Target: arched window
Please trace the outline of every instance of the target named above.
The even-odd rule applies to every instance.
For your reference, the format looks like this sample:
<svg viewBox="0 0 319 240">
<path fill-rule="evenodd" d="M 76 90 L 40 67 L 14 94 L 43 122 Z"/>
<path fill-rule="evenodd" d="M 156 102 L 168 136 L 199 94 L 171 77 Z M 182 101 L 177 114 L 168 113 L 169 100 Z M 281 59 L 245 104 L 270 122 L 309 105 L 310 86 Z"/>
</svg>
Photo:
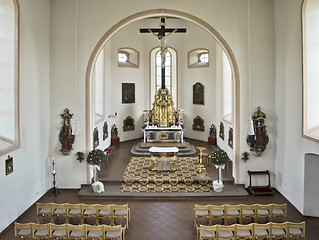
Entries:
<svg viewBox="0 0 319 240">
<path fill-rule="evenodd" d="M 19 35 L 18 26 L 19 8 L 17 0 L 2 0 L 0 3 L 0 53 L 0 74 L 1 78 L 0 87 L 0 156 L 19 148 L 20 143 L 19 138 L 19 93 L 19 73 L 18 44 Z"/>
<path fill-rule="evenodd" d="M 303 135 L 306 137 L 319 142 L 319 107 L 318 109 L 319 101 L 319 80 L 319 75 L 318 61 L 319 51 L 319 0 L 308 0 L 303 2 L 303 71 Z"/>
<path fill-rule="evenodd" d="M 172 96 L 173 100 L 175 104 L 175 108 L 177 108 L 177 72 L 176 68 L 177 64 L 177 55 L 175 50 L 171 48 L 168 48 L 168 52 L 166 53 L 165 64 L 165 86 L 170 92 Z M 158 89 L 161 88 L 162 77 L 161 62 L 161 56 L 159 48 L 156 48 L 151 51 L 150 58 L 151 59 L 150 64 L 150 71 L 151 75 L 150 80 L 150 104 L 152 104 L 154 100 L 154 97 Z"/>
<path fill-rule="evenodd" d="M 103 49 L 100 53 L 96 61 L 95 67 L 94 70 L 94 76 L 93 74 L 94 80 L 93 82 L 94 86 L 94 102 L 95 120 L 95 124 L 97 124 L 105 119 L 105 83 L 104 85 L 105 79 L 105 50 Z"/>
<path fill-rule="evenodd" d="M 171 85 L 172 79 L 172 61 L 171 54 L 169 51 L 166 53 L 165 60 L 165 85 L 168 90 L 172 93 L 172 83 Z M 156 64 L 155 70 L 156 68 L 156 80 L 155 91 L 157 92 L 158 89 L 161 88 L 162 76 L 161 62 L 162 62 L 161 58 L 161 54 L 160 51 L 157 51 L 156 55 L 155 66 Z"/>
<path fill-rule="evenodd" d="M 232 107 L 233 109 L 232 103 L 233 99 L 232 98 L 233 94 L 232 87 L 232 73 L 230 65 L 228 58 L 225 53 L 224 51 L 223 54 L 223 119 L 227 122 L 231 124 L 232 124 Z"/>
</svg>

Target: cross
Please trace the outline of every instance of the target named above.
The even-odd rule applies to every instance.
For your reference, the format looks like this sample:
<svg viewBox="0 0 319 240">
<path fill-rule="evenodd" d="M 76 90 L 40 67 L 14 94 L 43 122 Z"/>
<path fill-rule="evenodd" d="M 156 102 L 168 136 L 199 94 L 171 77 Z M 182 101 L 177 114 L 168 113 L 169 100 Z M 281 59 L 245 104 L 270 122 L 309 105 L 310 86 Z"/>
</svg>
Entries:
<svg viewBox="0 0 319 240">
<path fill-rule="evenodd" d="M 157 36 L 159 40 L 161 43 L 161 63 L 162 61 L 161 67 L 161 71 L 162 73 L 161 78 L 162 76 L 161 87 L 163 89 L 165 89 L 165 57 L 167 50 L 166 41 L 168 36 L 174 33 L 187 33 L 187 29 L 185 28 L 165 28 L 165 17 L 160 17 L 161 21 L 161 28 L 152 28 L 140 29 L 140 33 L 151 33 Z M 168 35 L 165 34 L 168 33 Z"/>
</svg>

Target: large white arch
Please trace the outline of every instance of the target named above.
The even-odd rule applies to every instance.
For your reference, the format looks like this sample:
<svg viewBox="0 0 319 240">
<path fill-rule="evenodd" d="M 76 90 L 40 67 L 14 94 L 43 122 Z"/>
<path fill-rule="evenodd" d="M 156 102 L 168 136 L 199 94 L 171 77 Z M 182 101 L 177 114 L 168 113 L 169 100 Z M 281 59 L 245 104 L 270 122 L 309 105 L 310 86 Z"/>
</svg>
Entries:
<svg viewBox="0 0 319 240">
<path fill-rule="evenodd" d="M 240 121 L 240 86 L 238 66 L 233 52 L 228 44 L 225 40 L 211 25 L 197 17 L 184 12 L 168 9 L 152 9 L 133 14 L 122 20 L 109 29 L 101 38 L 95 47 L 91 55 L 87 66 L 86 75 L 86 147 L 89 152 L 92 148 L 92 134 L 93 122 L 91 101 L 92 97 L 92 77 L 94 65 L 100 52 L 104 46 L 112 37 L 116 33 L 121 29 L 131 23 L 138 20 L 150 17 L 164 16 L 169 16 L 176 17 L 187 20 L 201 27 L 205 30 L 217 41 L 228 57 L 232 70 L 234 91 L 233 106 L 233 122 L 234 132 L 233 157 L 234 165 L 233 174 L 236 184 L 239 180 L 239 163 L 240 155 L 239 157 Z M 89 171 L 87 171 L 87 181 L 90 181 Z"/>
</svg>

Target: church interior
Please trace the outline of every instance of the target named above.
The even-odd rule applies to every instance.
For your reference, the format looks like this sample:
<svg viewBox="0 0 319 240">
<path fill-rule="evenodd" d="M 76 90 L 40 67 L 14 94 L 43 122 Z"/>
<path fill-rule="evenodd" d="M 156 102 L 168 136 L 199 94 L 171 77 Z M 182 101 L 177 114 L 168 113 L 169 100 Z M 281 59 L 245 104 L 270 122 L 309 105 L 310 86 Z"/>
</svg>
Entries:
<svg viewBox="0 0 319 240">
<path fill-rule="evenodd" d="M 257 228 L 263 226 L 267 239 L 292 239 L 299 236 L 304 239 L 317 239 L 319 222 L 319 191 L 317 170 L 319 166 L 319 114 L 317 108 L 319 102 L 316 63 L 319 41 L 317 37 L 319 0 L 213 0 L 204 0 L 199 3 L 191 0 L 159 1 L 136 0 L 132 1 L 70 0 L 2 0 L 0 4 L 1 93 L 0 148 L 0 184 L 2 192 L 0 208 L 3 218 L 0 222 L 0 240 L 23 239 L 43 239 L 34 237 L 45 226 L 49 229 L 47 239 L 221 239 L 226 230 L 232 233 L 231 239 L 259 239 Z M 70 222 L 68 212 L 81 205 L 81 214 L 76 216 L 81 224 Z M 246 221 L 246 207 L 253 207 L 252 221 Z M 88 237 L 99 227 L 104 232 L 101 237 Z M 110 213 L 104 223 L 101 206 L 107 207 Z M 30 227 L 30 236 L 18 235 L 26 232 L 20 224 Z M 85 236 L 76 238 L 69 237 L 80 229 Z M 55 236 L 64 226 L 66 236 Z M 66 209 L 65 215 L 56 212 L 63 205 Z M 222 217 L 213 215 L 214 208 L 222 212 Z M 117 230 L 109 230 L 118 223 L 122 226 Z M 258 217 L 260 209 L 269 213 Z M 234 209 L 238 215 L 227 216 Z M 51 214 L 40 212 L 50 208 Z M 243 228 L 249 236 L 241 236 Z M 91 209 L 95 214 L 86 214 Z M 40 207 L 44 203 L 51 207 Z"/>
</svg>

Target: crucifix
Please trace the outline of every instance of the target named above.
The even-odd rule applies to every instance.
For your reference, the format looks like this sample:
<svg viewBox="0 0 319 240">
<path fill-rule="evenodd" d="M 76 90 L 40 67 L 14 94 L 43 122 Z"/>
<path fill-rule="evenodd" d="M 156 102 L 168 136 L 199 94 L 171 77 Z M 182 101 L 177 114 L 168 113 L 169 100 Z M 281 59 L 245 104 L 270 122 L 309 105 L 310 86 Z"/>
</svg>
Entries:
<svg viewBox="0 0 319 240">
<path fill-rule="evenodd" d="M 161 60 L 161 73 L 162 73 L 161 77 L 162 79 L 161 84 L 161 88 L 165 90 L 165 57 L 168 50 L 166 45 L 167 37 L 175 33 L 185 33 L 187 32 L 186 28 L 165 28 L 166 23 L 165 22 L 165 17 L 160 17 L 161 21 L 160 28 L 150 28 L 140 29 L 140 33 L 151 33 L 157 37 L 160 42 Z"/>
</svg>

